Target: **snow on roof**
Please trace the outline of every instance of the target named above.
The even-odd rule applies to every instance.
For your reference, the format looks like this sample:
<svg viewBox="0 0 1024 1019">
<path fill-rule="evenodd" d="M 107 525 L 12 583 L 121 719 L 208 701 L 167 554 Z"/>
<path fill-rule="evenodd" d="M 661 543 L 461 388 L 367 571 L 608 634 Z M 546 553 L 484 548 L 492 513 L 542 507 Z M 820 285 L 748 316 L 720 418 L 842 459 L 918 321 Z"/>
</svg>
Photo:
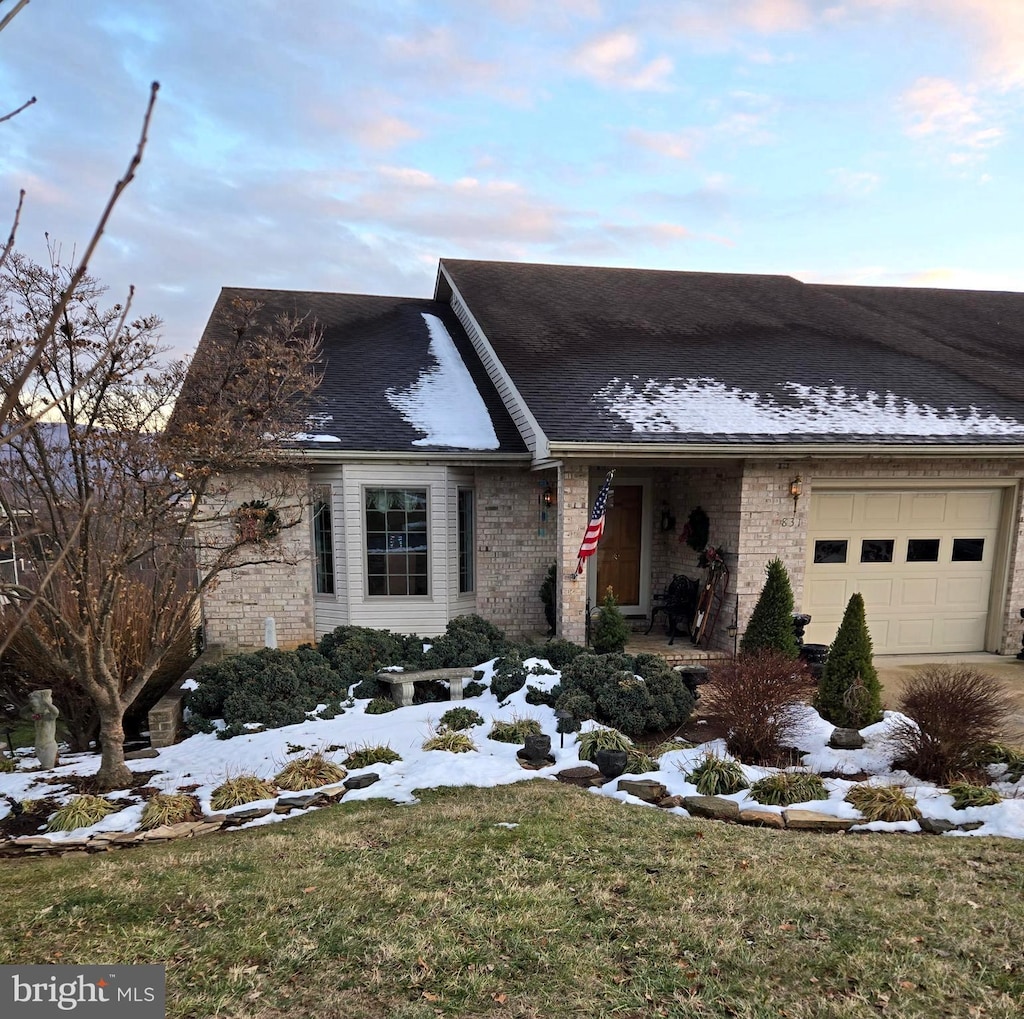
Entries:
<svg viewBox="0 0 1024 1019">
<path fill-rule="evenodd" d="M 1013 418 L 981 413 L 973 406 L 939 408 L 915 403 L 889 391 L 857 393 L 840 386 L 812 386 L 789 382 L 781 388 L 787 392 L 786 402 L 777 401 L 771 394 L 746 391 L 709 377 L 623 381 L 617 377 L 596 392 L 593 399 L 631 426 L 635 434 L 720 434 L 793 435 L 1013 436 L 1024 438 L 1024 423 Z"/>
<path fill-rule="evenodd" d="M 430 335 L 429 351 L 437 365 L 420 374 L 418 380 L 405 390 L 388 389 L 385 395 L 389 402 L 412 426 L 426 434 L 412 443 L 419 446 L 443 446 L 482 450 L 498 449 L 499 443 L 486 407 L 446 327 L 439 318 L 431 314 L 421 313 Z"/>
</svg>

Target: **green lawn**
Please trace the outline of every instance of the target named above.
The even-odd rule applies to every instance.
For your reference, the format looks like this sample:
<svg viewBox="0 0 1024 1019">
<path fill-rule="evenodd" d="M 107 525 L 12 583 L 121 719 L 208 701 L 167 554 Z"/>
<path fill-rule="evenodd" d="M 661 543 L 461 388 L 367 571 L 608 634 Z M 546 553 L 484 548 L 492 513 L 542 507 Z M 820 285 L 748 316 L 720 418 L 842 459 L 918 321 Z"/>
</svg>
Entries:
<svg viewBox="0 0 1024 1019">
<path fill-rule="evenodd" d="M 904 836 L 818 836 L 686 820 L 652 809 L 634 808 L 553 782 L 532 782 L 496 789 L 431 791 L 414 807 L 375 801 L 345 805 L 265 828 L 98 856 L 4 862 L 0 874 L 0 962 L 166 962 L 169 1016 L 373 1018 L 450 1016 L 531 1017 L 768 1016 L 1016 1017 L 1024 1006 L 1024 843 L 1006 840 Z"/>
</svg>

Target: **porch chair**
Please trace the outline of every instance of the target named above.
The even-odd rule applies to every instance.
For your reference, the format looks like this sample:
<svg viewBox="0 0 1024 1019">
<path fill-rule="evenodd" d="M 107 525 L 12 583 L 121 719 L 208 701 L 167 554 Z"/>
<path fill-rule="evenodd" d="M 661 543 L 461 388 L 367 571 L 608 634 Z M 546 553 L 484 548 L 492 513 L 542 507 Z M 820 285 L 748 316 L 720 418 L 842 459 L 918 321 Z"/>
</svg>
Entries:
<svg viewBox="0 0 1024 1019">
<path fill-rule="evenodd" d="M 673 644 L 679 624 L 683 624 L 684 632 L 688 632 L 690 623 L 696 610 L 699 592 L 699 582 L 683 574 L 674 576 L 662 595 L 653 597 L 651 613 L 651 621 L 646 633 L 650 633 L 654 626 L 657 614 L 662 611 L 667 615 L 668 623 L 669 645 Z"/>
</svg>

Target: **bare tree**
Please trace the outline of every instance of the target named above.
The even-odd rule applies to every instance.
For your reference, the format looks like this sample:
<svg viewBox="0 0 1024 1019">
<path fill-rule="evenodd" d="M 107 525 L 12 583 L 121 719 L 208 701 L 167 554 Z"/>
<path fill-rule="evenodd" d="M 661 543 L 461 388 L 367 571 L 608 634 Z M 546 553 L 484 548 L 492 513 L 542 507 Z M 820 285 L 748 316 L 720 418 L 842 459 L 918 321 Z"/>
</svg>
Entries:
<svg viewBox="0 0 1024 1019">
<path fill-rule="evenodd" d="M 102 758 L 97 780 L 103 788 L 121 788 L 131 779 L 123 758 L 124 714 L 195 623 L 200 598 L 225 570 L 286 558 L 279 533 L 303 520 L 305 473 L 289 469 L 289 439 L 301 428 L 318 379 L 319 340 L 315 324 L 298 318 L 261 319 L 259 305 L 238 304 L 223 341 L 197 373 L 169 429 L 166 417 L 187 373 L 185 362 L 161 363 L 156 318 L 127 318 L 123 305 L 101 306 L 104 288 L 89 276 L 80 278 L 70 301 L 63 298 L 75 270 L 56 264 L 44 268 L 15 253 L 0 277 L 0 350 L 10 376 L 23 375 L 26 343 L 61 305 L 60 318 L 11 409 L 12 436 L 0 451 L 0 491 L 27 569 L 17 581 L 0 582 L 0 593 L 13 603 L 14 623 L 27 629 L 18 639 L 79 687 L 96 708 Z M 245 483 L 259 498 L 240 509 L 236 492 Z M 204 535 L 201 557 L 194 557 L 193 534 L 198 527 Z M 39 418 L 39 406 L 52 407 L 45 421 Z"/>
</svg>

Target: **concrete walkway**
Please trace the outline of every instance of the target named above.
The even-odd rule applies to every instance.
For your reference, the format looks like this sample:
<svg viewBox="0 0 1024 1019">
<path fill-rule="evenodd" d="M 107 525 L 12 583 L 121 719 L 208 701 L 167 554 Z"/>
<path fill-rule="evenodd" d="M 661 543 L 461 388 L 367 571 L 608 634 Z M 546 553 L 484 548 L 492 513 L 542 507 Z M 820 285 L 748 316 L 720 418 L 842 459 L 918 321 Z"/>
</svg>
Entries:
<svg viewBox="0 0 1024 1019">
<path fill-rule="evenodd" d="M 929 666 L 962 664 L 976 668 L 989 675 L 1002 684 L 1018 707 L 1016 713 L 1018 722 L 1024 729 L 1024 662 L 1015 657 L 983 653 L 964 654 L 875 656 L 873 660 L 883 688 L 883 704 L 886 709 L 895 709 L 907 679 L 921 669 Z"/>
</svg>

